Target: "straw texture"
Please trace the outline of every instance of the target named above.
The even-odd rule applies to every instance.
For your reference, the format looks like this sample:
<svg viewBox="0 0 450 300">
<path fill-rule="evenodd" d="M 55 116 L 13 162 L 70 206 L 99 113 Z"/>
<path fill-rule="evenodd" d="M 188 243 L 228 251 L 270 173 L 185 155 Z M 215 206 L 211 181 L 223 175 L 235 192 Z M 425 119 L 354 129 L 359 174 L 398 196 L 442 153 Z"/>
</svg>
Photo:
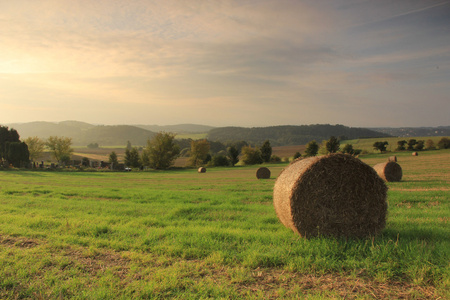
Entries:
<svg viewBox="0 0 450 300">
<path fill-rule="evenodd" d="M 380 163 L 376 165 L 373 167 L 374 169 L 380 177 L 386 181 L 391 182 L 401 181 L 402 177 L 402 170 L 401 166 L 397 163 L 392 161 L 391 161 L 384 163 Z"/>
<path fill-rule="evenodd" d="M 279 220 L 286 226 L 303 237 L 309 238 L 320 235 L 342 237 L 363 237 L 375 235 L 383 229 L 386 223 L 387 205 L 387 188 L 384 182 L 371 167 L 362 162 L 358 159 L 346 154 L 333 154 L 325 156 L 305 158 L 294 162 L 284 169 L 277 178 L 274 188 L 274 207 Z"/>
<path fill-rule="evenodd" d="M 259 179 L 269 179 L 271 175 L 271 171 L 267 168 L 265 167 L 259 167 L 256 173 L 256 177 Z"/>
</svg>

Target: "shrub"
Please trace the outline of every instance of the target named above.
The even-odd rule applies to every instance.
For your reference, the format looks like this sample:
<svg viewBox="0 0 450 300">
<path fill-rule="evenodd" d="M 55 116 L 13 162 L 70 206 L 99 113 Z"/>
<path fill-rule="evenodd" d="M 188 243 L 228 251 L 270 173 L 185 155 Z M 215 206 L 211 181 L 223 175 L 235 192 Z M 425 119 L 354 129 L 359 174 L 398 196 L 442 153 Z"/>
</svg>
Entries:
<svg viewBox="0 0 450 300">
<path fill-rule="evenodd" d="M 275 155 L 272 155 L 270 158 L 270 162 L 275 163 L 279 163 L 281 162 L 281 158 Z"/>
<path fill-rule="evenodd" d="M 245 165 L 250 165 L 259 164 L 263 163 L 263 160 L 261 156 L 261 152 L 257 149 L 252 148 L 249 146 L 244 146 L 242 149 L 242 160 Z"/>
<path fill-rule="evenodd" d="M 211 161 L 211 165 L 214 166 L 227 166 L 229 165 L 229 161 L 227 157 L 223 155 L 216 155 L 212 157 Z"/>
</svg>

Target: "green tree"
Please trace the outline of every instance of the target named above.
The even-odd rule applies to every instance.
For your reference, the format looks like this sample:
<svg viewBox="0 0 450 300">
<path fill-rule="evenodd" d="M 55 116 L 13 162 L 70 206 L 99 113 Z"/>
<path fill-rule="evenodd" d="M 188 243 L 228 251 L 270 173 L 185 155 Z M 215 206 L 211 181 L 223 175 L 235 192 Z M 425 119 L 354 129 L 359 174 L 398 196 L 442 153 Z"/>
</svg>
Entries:
<svg viewBox="0 0 450 300">
<path fill-rule="evenodd" d="M 293 157 L 294 160 L 300 158 L 302 156 L 300 152 L 296 152 Z"/>
<path fill-rule="evenodd" d="M 191 141 L 190 155 L 190 159 L 189 160 L 191 165 L 194 166 L 199 166 L 207 162 L 208 155 L 210 150 L 210 143 L 205 139 L 201 140 L 196 140 Z"/>
<path fill-rule="evenodd" d="M 99 144 L 97 143 L 91 143 L 87 145 L 87 148 L 91 149 L 95 149 L 99 148 Z"/>
<path fill-rule="evenodd" d="M 129 141 L 127 141 L 127 145 L 126 148 L 127 150 L 131 150 L 132 148 L 131 142 Z"/>
<path fill-rule="evenodd" d="M 346 153 L 352 155 L 355 153 L 355 152 L 352 145 L 350 144 L 346 144 L 342 150 L 342 153 Z"/>
<path fill-rule="evenodd" d="M 116 151 L 112 151 L 109 156 L 109 162 L 112 166 L 112 169 L 116 168 L 118 164 L 118 157 L 116 153 L 114 152 Z"/>
<path fill-rule="evenodd" d="M 85 157 L 83 157 L 82 160 L 82 165 L 86 167 L 89 167 L 90 166 L 90 162 L 89 158 Z"/>
<path fill-rule="evenodd" d="M 236 148 L 239 153 L 241 153 L 242 148 L 245 146 L 249 146 L 249 144 L 245 141 L 241 140 L 241 141 L 228 142 L 227 145 L 229 147 L 233 146 L 234 147 Z"/>
<path fill-rule="evenodd" d="M 312 141 L 311 141 L 306 145 L 305 154 L 306 157 L 316 156 L 318 154 L 319 146 L 315 140 L 314 140 Z"/>
<path fill-rule="evenodd" d="M 405 140 L 399 140 L 401 141 L 397 141 L 397 145 L 398 145 L 396 149 L 397 151 L 401 151 L 406 150 L 405 146 L 407 143 L 407 141 Z"/>
<path fill-rule="evenodd" d="M 142 160 L 148 162 L 149 166 L 154 169 L 167 169 L 172 166 L 180 151 L 179 146 L 175 144 L 175 133 L 170 133 L 161 132 L 157 134 L 151 139 L 147 141 L 147 146 L 144 150 L 143 156 L 146 156 Z"/>
<path fill-rule="evenodd" d="M 29 159 L 33 162 L 37 160 L 41 155 L 44 151 L 45 147 L 45 142 L 35 135 L 34 137 L 29 137 L 23 141 L 27 144 L 29 153 Z"/>
<path fill-rule="evenodd" d="M 70 161 L 70 157 L 74 150 L 71 147 L 72 143 L 72 139 L 67 137 L 50 136 L 47 140 L 45 145 L 49 148 L 57 162 L 62 162 L 63 158 L 67 161 L 67 156 L 68 157 Z"/>
<path fill-rule="evenodd" d="M 424 149 L 425 145 L 425 141 L 423 140 L 418 140 L 415 145 L 414 148 L 416 150 L 420 151 Z"/>
<path fill-rule="evenodd" d="M 340 142 L 339 141 L 336 137 L 332 136 L 331 136 L 329 140 L 326 143 L 326 147 L 327 153 L 335 153 L 338 151 L 339 151 L 340 146 Z"/>
<path fill-rule="evenodd" d="M 125 153 L 124 162 L 125 160 L 125 165 L 132 168 L 138 168 L 141 166 L 140 161 L 140 156 L 137 147 L 133 147 L 129 150 L 130 149 L 126 149 Z"/>
<path fill-rule="evenodd" d="M 260 150 L 258 149 L 253 148 L 249 146 L 244 146 L 242 149 L 242 162 L 246 165 L 250 165 L 259 164 L 263 163 L 263 161 Z"/>
<path fill-rule="evenodd" d="M 15 129 L 11 128 L 10 130 L 7 126 L 0 126 L 0 160 L 2 159 L 6 159 L 7 154 L 8 150 L 6 146 L 7 141 L 8 142 L 20 142 L 20 137 L 18 133 Z"/>
<path fill-rule="evenodd" d="M 442 137 L 444 138 L 441 138 L 441 140 L 439 140 L 438 144 L 438 148 L 441 149 L 449 149 L 450 147 L 450 139 L 446 137 Z"/>
<path fill-rule="evenodd" d="M 381 152 L 385 152 L 387 147 L 388 143 L 387 141 L 381 142 L 382 141 L 378 141 L 373 144 L 373 148 L 376 150 L 379 150 Z"/>
<path fill-rule="evenodd" d="M 29 161 L 29 153 L 28 148 L 26 143 L 22 142 L 6 142 L 6 147 L 7 151 L 6 160 L 15 167 L 21 167 L 28 163 Z"/>
<path fill-rule="evenodd" d="M 408 139 L 407 146 L 408 144 L 407 150 L 414 150 L 414 146 L 417 144 L 417 140 L 415 139 L 410 139 L 409 141 Z"/>
<path fill-rule="evenodd" d="M 223 155 L 216 155 L 212 157 L 211 161 L 211 165 L 216 166 L 227 166 L 229 165 L 229 161 L 227 157 Z"/>
<path fill-rule="evenodd" d="M 231 146 L 227 148 L 227 156 L 229 160 L 229 162 L 231 166 L 235 166 L 239 161 L 239 154 L 240 154 L 238 150 L 235 146 Z"/>
<path fill-rule="evenodd" d="M 269 140 L 266 140 L 260 148 L 261 156 L 263 162 L 269 162 L 271 158 L 272 152 L 272 148 Z"/>
<path fill-rule="evenodd" d="M 435 148 L 435 144 L 433 140 L 429 139 L 425 142 L 425 149 L 430 150 L 436 149 Z"/>
</svg>

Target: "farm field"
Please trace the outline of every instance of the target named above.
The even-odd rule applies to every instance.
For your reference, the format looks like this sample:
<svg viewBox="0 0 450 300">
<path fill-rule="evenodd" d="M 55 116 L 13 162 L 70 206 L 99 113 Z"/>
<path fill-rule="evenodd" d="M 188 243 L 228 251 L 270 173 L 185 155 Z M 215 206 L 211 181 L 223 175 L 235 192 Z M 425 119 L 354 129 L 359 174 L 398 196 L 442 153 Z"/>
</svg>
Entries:
<svg viewBox="0 0 450 300">
<path fill-rule="evenodd" d="M 361 160 L 372 166 L 395 154 L 403 170 L 402 182 L 388 183 L 388 219 L 386 228 L 379 236 L 360 240 L 327 238 L 301 239 L 280 223 L 273 208 L 272 195 L 275 180 L 286 164 L 266 165 L 272 174 L 269 180 L 257 180 L 255 174 L 258 166 L 239 166 L 232 168 L 210 168 L 202 175 L 191 169 L 177 169 L 168 171 L 116 172 L 0 171 L 0 298 L 11 299 L 168 299 L 299 299 L 343 298 L 348 299 L 450 299 L 450 150 L 422 151 L 418 156 L 411 156 L 411 152 L 362 155 Z"/>
</svg>

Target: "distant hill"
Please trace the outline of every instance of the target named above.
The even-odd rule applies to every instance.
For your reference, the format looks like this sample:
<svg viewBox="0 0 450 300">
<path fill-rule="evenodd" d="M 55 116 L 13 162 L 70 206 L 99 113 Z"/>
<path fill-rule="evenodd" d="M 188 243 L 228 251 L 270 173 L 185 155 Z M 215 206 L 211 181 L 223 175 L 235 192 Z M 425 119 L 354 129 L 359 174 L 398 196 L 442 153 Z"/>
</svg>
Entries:
<svg viewBox="0 0 450 300">
<path fill-rule="evenodd" d="M 341 137 L 341 139 L 373 138 L 390 136 L 388 134 L 377 132 L 373 130 L 362 128 L 355 128 L 338 125 L 318 124 L 316 125 L 284 126 L 262 127 L 247 128 L 239 127 L 229 127 L 215 128 L 209 131 L 208 135 L 208 139 L 212 141 L 219 141 L 223 142 L 230 141 L 237 141 L 241 140 L 246 141 L 253 145 L 261 145 L 265 140 L 269 140 L 273 146 L 294 145 L 303 145 L 315 139 L 319 144 L 324 140 L 328 140 L 330 136 Z"/>
<path fill-rule="evenodd" d="M 165 126 L 153 125 L 134 125 L 134 126 L 145 129 L 150 131 L 157 132 L 165 131 L 166 132 L 171 132 L 179 134 L 202 133 L 206 133 L 215 128 L 215 127 L 205 125 L 191 124 L 179 124 L 177 125 L 169 125 Z"/>
<path fill-rule="evenodd" d="M 134 146 L 145 146 L 148 139 L 153 137 L 155 133 L 163 131 L 176 133 L 181 135 L 186 134 L 207 134 L 207 138 L 211 141 L 218 141 L 224 143 L 231 141 L 245 141 L 253 145 L 260 145 L 266 140 L 270 140 L 272 146 L 303 145 L 314 139 L 319 143 L 331 136 L 340 137 L 344 139 L 375 138 L 393 136 L 405 137 L 412 136 L 450 136 L 450 126 L 444 126 L 432 128 L 425 127 L 415 128 L 358 128 L 341 125 L 318 124 L 314 125 L 258 127 L 249 128 L 243 127 L 216 127 L 194 124 L 184 124 L 163 126 L 153 125 L 97 125 L 76 121 L 65 121 L 61 122 L 38 122 L 2 124 L 17 130 L 22 140 L 33 135 L 45 140 L 50 136 L 63 136 L 72 138 L 73 146 L 86 146 L 91 143 L 98 143 L 100 147 L 105 146 L 125 146 L 128 140 Z"/>
<path fill-rule="evenodd" d="M 134 146 L 142 146 L 146 144 L 148 139 L 154 136 L 154 132 L 133 126 L 125 125 L 94 125 L 82 122 L 74 121 L 66 121 L 58 123 L 44 122 L 36 122 L 24 123 L 4 124 L 9 127 L 17 130 L 22 140 L 32 136 L 36 136 L 42 139 L 46 139 L 51 136 L 62 136 L 72 138 L 73 146 L 85 146 L 91 143 L 97 143 L 101 146 L 113 146 L 126 145 L 128 140 Z"/>
<path fill-rule="evenodd" d="M 437 136 L 450 136 L 450 126 L 441 126 L 437 127 L 410 127 L 390 128 L 386 127 L 378 128 L 369 128 L 375 131 L 388 134 L 392 136 L 403 137 L 414 137 Z"/>
</svg>

